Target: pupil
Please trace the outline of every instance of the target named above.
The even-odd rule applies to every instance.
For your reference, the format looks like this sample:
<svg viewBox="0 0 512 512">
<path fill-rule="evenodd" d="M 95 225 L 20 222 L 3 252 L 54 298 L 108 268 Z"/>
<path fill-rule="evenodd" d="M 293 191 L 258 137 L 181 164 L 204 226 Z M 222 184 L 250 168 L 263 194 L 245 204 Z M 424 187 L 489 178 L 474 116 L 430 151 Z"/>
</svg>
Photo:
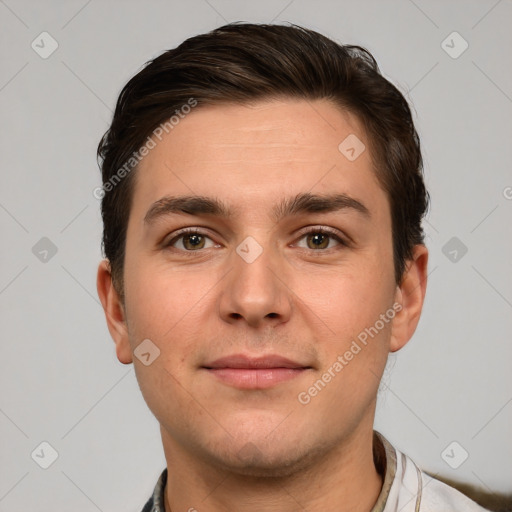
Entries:
<svg viewBox="0 0 512 512">
<path fill-rule="evenodd" d="M 326 235 L 325 235 L 321 233 L 317 233 L 312 236 L 314 245 L 318 246 L 322 246 L 326 244 L 325 243 Z"/>
<path fill-rule="evenodd" d="M 191 243 L 191 245 L 196 246 L 200 244 L 200 236 L 196 235 L 189 235 L 188 238 L 189 243 Z"/>
</svg>

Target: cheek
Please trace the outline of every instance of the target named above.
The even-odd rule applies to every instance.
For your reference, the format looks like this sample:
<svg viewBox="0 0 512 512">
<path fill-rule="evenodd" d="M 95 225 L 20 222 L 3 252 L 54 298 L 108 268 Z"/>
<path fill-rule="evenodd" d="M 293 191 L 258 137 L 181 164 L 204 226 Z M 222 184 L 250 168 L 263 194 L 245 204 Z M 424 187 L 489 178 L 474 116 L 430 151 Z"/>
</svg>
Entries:
<svg viewBox="0 0 512 512">
<path fill-rule="evenodd" d="M 390 334 L 394 310 L 389 311 L 393 304 L 394 284 L 393 276 L 388 275 L 393 263 L 377 256 L 377 252 L 370 252 L 357 259 L 349 266 L 337 269 L 330 274 L 315 278 L 309 277 L 303 281 L 302 294 L 314 286 L 315 293 L 310 295 L 308 305 L 322 321 L 320 325 L 323 333 L 318 340 L 318 346 L 321 354 L 322 367 L 320 379 L 324 382 L 312 381 L 313 393 L 322 389 L 325 381 L 330 381 L 317 404 L 340 403 L 355 409 L 372 401 L 378 387 L 379 378 L 387 361 Z M 386 322 L 380 317 L 390 311 L 385 318 Z"/>
<path fill-rule="evenodd" d="M 189 394 L 182 390 L 191 388 L 190 377 L 190 366 L 195 361 L 197 348 L 194 343 L 201 331 L 200 317 L 204 317 L 205 309 L 208 305 L 206 291 L 211 288 L 211 284 L 205 282 L 206 275 L 183 271 L 171 270 L 170 265 L 156 265 L 144 264 L 141 257 L 140 261 L 127 261 L 125 277 L 127 316 L 129 320 L 129 338 L 133 351 L 143 339 L 149 339 L 158 347 L 159 355 L 148 367 L 134 357 L 134 362 L 137 378 L 144 399 L 159 421 L 166 422 L 170 416 L 175 417 L 177 409 L 185 418 L 192 406 Z"/>
<path fill-rule="evenodd" d="M 294 292 L 325 325 L 328 337 L 335 339 L 344 340 L 357 335 L 361 330 L 374 324 L 380 314 L 384 313 L 392 304 L 394 292 L 394 282 L 388 274 L 387 265 L 375 258 L 361 256 L 360 260 L 355 260 L 348 265 L 332 269 L 328 271 L 302 273 L 299 278 L 294 280 Z"/>
<path fill-rule="evenodd" d="M 140 335 L 157 339 L 173 337 L 171 331 L 182 332 L 204 308 L 208 302 L 207 293 L 215 285 L 215 277 L 212 272 L 195 272 L 189 268 L 173 266 L 164 262 L 156 264 L 146 261 L 145 265 L 141 257 L 138 261 L 127 261 L 125 276 L 125 282 L 127 309 L 127 313 L 131 321 L 130 326 L 133 331 Z"/>
</svg>

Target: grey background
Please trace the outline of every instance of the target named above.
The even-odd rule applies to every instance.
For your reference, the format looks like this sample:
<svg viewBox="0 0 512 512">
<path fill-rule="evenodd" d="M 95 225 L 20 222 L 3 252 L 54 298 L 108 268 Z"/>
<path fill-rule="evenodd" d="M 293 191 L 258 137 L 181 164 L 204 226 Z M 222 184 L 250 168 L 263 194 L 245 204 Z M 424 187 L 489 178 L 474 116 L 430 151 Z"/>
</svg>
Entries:
<svg viewBox="0 0 512 512">
<path fill-rule="evenodd" d="M 341 42 L 361 44 L 374 53 L 385 75 L 399 87 L 413 104 L 424 151 L 426 179 L 433 201 L 426 228 L 431 257 L 428 290 L 423 316 L 415 337 L 399 354 L 392 356 L 382 386 L 375 427 L 425 469 L 495 491 L 512 491 L 512 379 L 510 370 L 512 358 L 512 239 L 510 231 L 512 204 L 512 73 L 510 65 L 512 5 L 510 0 L 450 1 L 289 1 L 236 2 L 232 0 L 148 1 L 56 1 L 0 0 L 1 67 L 0 72 L 0 109 L 2 113 L 0 219 L 2 242 L 0 277 L 0 307 L 2 334 L 0 373 L 0 511 L 139 511 L 165 465 L 158 425 L 142 400 L 132 367 L 118 363 L 94 286 L 100 257 L 101 221 L 98 202 L 91 193 L 101 183 L 94 150 L 107 127 L 120 88 L 145 62 L 188 37 L 231 21 L 291 22 L 313 28 Z M 58 42 L 58 49 L 44 60 L 30 45 L 45 30 Z M 441 43 L 456 30 L 470 46 L 457 58 L 450 57 Z M 30 455 L 35 449 L 40 461 L 51 456 L 49 450 L 39 446 L 45 440 L 59 453 L 49 469 L 42 469 Z M 468 451 L 469 457 L 454 470 L 441 455 L 452 441 L 459 443 L 448 450 L 452 466 Z M 463 43 L 457 36 L 445 42 L 457 52 Z M 49 246 L 49 239 L 58 252 L 39 253 Z"/>
</svg>

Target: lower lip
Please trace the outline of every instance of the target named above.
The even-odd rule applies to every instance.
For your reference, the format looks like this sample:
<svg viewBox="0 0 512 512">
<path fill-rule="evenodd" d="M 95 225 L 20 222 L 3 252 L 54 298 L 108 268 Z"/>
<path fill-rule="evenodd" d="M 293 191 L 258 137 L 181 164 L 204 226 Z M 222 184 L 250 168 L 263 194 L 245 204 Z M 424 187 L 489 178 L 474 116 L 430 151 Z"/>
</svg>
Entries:
<svg viewBox="0 0 512 512">
<path fill-rule="evenodd" d="M 279 383 L 291 380 L 306 372 L 306 368 L 300 368 L 296 369 L 290 368 L 274 368 L 258 369 L 236 368 L 219 368 L 217 369 L 206 369 L 213 375 L 222 382 L 235 387 L 243 389 L 264 389 L 269 388 Z"/>
</svg>

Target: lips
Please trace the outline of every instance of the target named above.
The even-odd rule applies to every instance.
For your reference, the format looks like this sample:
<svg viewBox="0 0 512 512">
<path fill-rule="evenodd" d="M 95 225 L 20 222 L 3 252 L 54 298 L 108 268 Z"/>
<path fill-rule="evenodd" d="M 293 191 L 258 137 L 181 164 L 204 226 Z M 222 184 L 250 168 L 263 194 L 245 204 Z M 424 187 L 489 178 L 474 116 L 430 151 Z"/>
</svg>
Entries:
<svg viewBox="0 0 512 512">
<path fill-rule="evenodd" d="M 311 368 L 310 367 L 283 357 L 276 355 L 272 355 L 256 357 L 252 357 L 241 354 L 237 354 L 218 359 L 204 366 L 205 368 L 212 369 L 228 368 L 241 369 L 259 369 L 282 368 L 296 369 Z"/>
<path fill-rule="evenodd" d="M 241 389 L 263 389 L 272 387 L 278 384 L 295 378 L 311 369 L 311 367 L 284 357 L 276 355 L 271 355 L 256 357 L 241 354 L 230 355 L 216 360 L 203 366 L 208 373 L 224 384 Z"/>
</svg>

